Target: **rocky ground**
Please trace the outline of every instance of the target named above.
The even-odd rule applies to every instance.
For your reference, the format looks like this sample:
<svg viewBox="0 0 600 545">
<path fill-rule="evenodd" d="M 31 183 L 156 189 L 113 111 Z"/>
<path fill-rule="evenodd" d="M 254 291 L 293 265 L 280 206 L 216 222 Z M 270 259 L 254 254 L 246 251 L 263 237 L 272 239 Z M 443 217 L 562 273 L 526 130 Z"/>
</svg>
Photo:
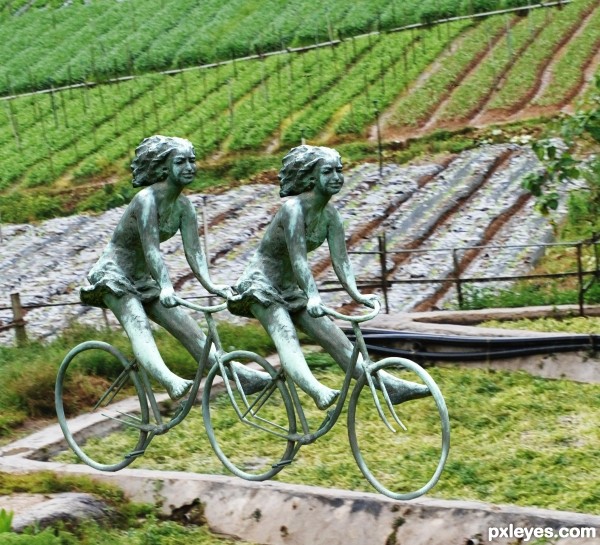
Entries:
<svg viewBox="0 0 600 545">
<path fill-rule="evenodd" d="M 389 278 L 415 280 L 427 278 L 446 278 L 453 275 L 452 249 L 487 244 L 502 247 L 469 252 L 457 250 L 458 266 L 469 276 L 497 274 L 508 275 L 526 271 L 540 254 L 539 248 L 516 248 L 508 246 L 543 243 L 551 239 L 551 230 L 546 220 L 534 212 L 534 203 L 521 188 L 521 177 L 540 166 L 530 148 L 513 144 L 486 145 L 452 157 L 410 166 L 385 165 L 380 179 L 377 164 L 363 164 L 347 173 L 345 187 L 334 202 L 343 217 L 350 250 L 364 252 L 377 250 L 377 234 L 385 233 L 387 238 Z M 12 321 L 9 294 L 19 293 L 24 306 L 51 305 L 27 309 L 27 331 L 30 337 L 50 338 L 73 320 L 99 326 L 116 323 L 110 314 L 78 304 L 78 288 L 86 284 L 86 274 L 99 256 L 124 209 L 117 208 L 99 215 L 84 215 L 53 219 L 34 225 L 3 225 L 0 247 L 0 325 Z M 275 185 L 248 184 L 217 195 L 207 195 L 204 201 L 209 228 L 206 242 L 211 261 L 211 274 L 218 283 L 234 284 L 281 202 Z M 394 284 L 389 294 L 391 310 L 403 311 L 449 305 L 454 297 L 453 290 L 439 290 L 439 284 L 408 284 Z M 191 274 L 184 257 L 180 236 L 161 244 L 176 290 L 184 296 L 207 295 Z M 363 281 L 378 280 L 382 265 L 376 255 L 362 253 L 351 256 L 357 277 Z M 328 258 L 327 244 L 310 256 L 318 281 L 325 288 L 334 277 Z M 324 298 L 335 306 L 349 301 L 342 293 L 325 293 Z M 201 233 L 203 195 L 189 195 L 197 209 Z M 0 331 L 0 343 L 13 343 L 14 331 Z"/>
</svg>

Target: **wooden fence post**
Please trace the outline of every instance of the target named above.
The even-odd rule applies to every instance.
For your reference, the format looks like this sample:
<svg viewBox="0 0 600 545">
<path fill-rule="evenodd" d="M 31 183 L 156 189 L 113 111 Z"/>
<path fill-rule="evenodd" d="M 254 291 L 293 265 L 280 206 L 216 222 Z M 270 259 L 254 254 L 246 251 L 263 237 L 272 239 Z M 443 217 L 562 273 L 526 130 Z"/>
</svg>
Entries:
<svg viewBox="0 0 600 545">
<path fill-rule="evenodd" d="M 21 305 L 19 293 L 13 293 L 11 296 L 11 303 L 13 314 L 13 321 L 15 329 L 15 335 L 17 343 L 17 346 L 23 346 L 27 341 L 27 335 L 25 327 L 24 315 L 24 311 Z"/>
<path fill-rule="evenodd" d="M 464 301 L 463 302 L 462 286 L 462 282 L 460 278 L 460 271 L 456 247 L 452 251 L 453 266 L 454 272 L 454 278 L 456 286 L 458 299 L 459 309 L 462 309 Z"/>
<path fill-rule="evenodd" d="M 387 256 L 386 237 L 385 232 L 378 236 L 379 254 L 380 258 L 381 270 L 381 288 L 383 293 L 385 310 L 386 314 L 389 314 L 388 290 L 387 271 Z"/>
</svg>

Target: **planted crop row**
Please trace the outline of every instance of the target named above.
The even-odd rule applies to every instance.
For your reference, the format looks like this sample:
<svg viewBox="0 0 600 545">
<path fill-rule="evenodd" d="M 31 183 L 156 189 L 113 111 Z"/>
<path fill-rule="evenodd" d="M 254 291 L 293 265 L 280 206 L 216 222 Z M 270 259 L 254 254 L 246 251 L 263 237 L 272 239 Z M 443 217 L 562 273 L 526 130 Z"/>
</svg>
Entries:
<svg viewBox="0 0 600 545">
<path fill-rule="evenodd" d="M 219 70 L 224 73 L 219 75 L 216 69 L 210 71 L 205 82 L 196 81 L 196 90 L 202 85 L 206 85 L 210 92 L 202 94 L 195 94 L 189 90 L 195 88 L 186 81 L 190 74 L 182 74 L 172 79 L 171 89 L 154 97 L 147 94 L 141 98 L 138 104 L 132 105 L 132 109 L 145 112 L 145 116 L 137 119 L 137 123 L 131 128 L 139 135 L 132 147 L 131 138 L 125 133 L 106 141 L 83 164 L 76 174 L 85 175 L 100 170 L 103 164 L 112 158 L 119 159 L 130 155 L 135 144 L 143 137 L 155 133 L 175 134 L 193 140 L 200 157 L 214 150 L 227 129 L 224 123 L 224 112 L 228 109 L 230 102 L 238 100 L 259 83 L 260 77 L 252 63 L 242 64 L 238 68 L 232 65 Z M 189 85 L 187 100 L 185 89 L 185 85 Z"/>
<path fill-rule="evenodd" d="M 434 30 L 422 31 L 420 36 L 419 43 L 412 46 L 413 62 L 407 62 L 406 57 L 398 59 L 387 71 L 381 79 L 377 80 L 371 69 L 370 73 L 372 87 L 370 95 L 363 94 L 360 100 L 350 101 L 350 109 L 334 125 L 334 130 L 337 135 L 362 134 L 365 127 L 375 122 L 374 107 L 380 110 L 388 107 L 397 96 L 401 93 L 438 57 L 457 35 L 470 26 L 468 22 L 463 21 L 447 25 L 448 32 L 438 32 Z"/>
<path fill-rule="evenodd" d="M 488 110 L 499 109 L 505 110 L 518 109 L 530 98 L 540 77 L 541 73 L 561 46 L 567 41 L 580 25 L 582 19 L 597 6 L 597 0 L 579 0 L 555 16 L 543 29 L 538 36 L 516 59 L 507 74 L 502 87 L 494 96 L 487 106 Z"/>
<path fill-rule="evenodd" d="M 18 183 L 28 186 L 52 183 L 62 177 L 74 182 L 110 170 L 128 160 L 141 139 L 154 133 L 175 134 L 193 140 L 200 158 L 216 151 L 262 149 L 275 134 L 281 138 L 273 144 L 296 145 L 302 137 L 326 142 L 330 135 L 360 134 L 374 122 L 375 99 L 379 110 L 386 108 L 444 51 L 455 49 L 484 57 L 482 65 L 464 80 L 485 87 L 479 96 L 476 89 L 464 99 L 471 110 L 492 92 L 499 75 L 506 73 L 510 60 L 504 39 L 487 55 L 476 54 L 474 44 L 486 37 L 492 38 L 506 30 L 507 18 L 503 16 L 475 23 L 464 21 L 423 30 L 343 40 L 338 46 L 291 54 L 270 56 L 254 61 L 239 61 L 212 68 L 192 70 L 172 76 L 161 75 L 145 76 L 116 84 L 68 90 L 4 101 L 0 110 L 0 145 L 3 167 L 0 171 L 0 191 Z M 543 9 L 509 27 L 513 55 L 522 50 L 543 29 L 548 17 Z M 468 66 L 470 61 L 463 57 L 452 65 L 453 55 L 444 54 L 443 63 L 450 68 Z M 466 94 L 460 87 L 450 98 L 449 104 Z M 558 18 L 569 8 L 551 12 Z M 449 75 L 439 80 L 450 85 Z"/>
<path fill-rule="evenodd" d="M 409 32 L 390 36 L 384 40 L 378 41 L 369 53 L 363 57 L 346 73 L 342 75 L 336 86 L 315 98 L 284 130 L 281 139 L 282 143 L 289 145 L 299 140 L 302 132 L 309 138 L 313 138 L 319 135 L 334 114 L 346 105 L 358 95 L 362 93 L 368 93 L 374 78 L 383 77 L 388 68 L 399 59 L 409 55 L 410 47 L 415 47 L 415 39 Z"/>
<path fill-rule="evenodd" d="M 236 150 L 261 147 L 266 139 L 279 129 L 284 119 L 294 117 L 310 103 L 327 93 L 328 89 L 338 86 L 344 74 L 356 63 L 360 61 L 370 49 L 370 41 L 364 38 L 345 42 L 336 48 L 318 49 L 302 55 L 292 64 L 293 57 L 289 55 L 287 64 L 265 79 L 261 86 L 237 105 L 233 113 L 234 119 L 231 124 L 229 149 Z M 301 141 L 299 134 L 294 143 Z"/>
<path fill-rule="evenodd" d="M 547 20 L 555 16 L 554 12 L 538 10 L 531 12 L 527 18 L 520 20 L 514 24 L 514 19 L 504 18 L 507 26 L 506 40 L 502 40 L 492 47 L 477 68 L 469 74 L 451 96 L 439 115 L 439 121 L 446 122 L 466 121 L 471 118 L 481 107 L 493 92 L 502 76 L 522 51 L 532 42 L 547 23 Z M 486 46 L 485 42 L 482 47 Z"/>
<path fill-rule="evenodd" d="M 390 124 L 404 126 L 420 126 L 426 122 L 437 105 L 441 103 L 482 57 L 485 53 L 485 48 L 481 47 L 490 39 L 494 42 L 507 29 L 502 17 L 492 17 L 485 20 L 464 34 L 459 44 L 453 44 L 424 83 L 406 94 L 396 103 Z"/>
<path fill-rule="evenodd" d="M 532 105 L 540 106 L 563 105 L 575 96 L 584 78 L 584 73 L 587 63 L 600 49 L 600 6 L 594 11 L 583 32 L 572 40 L 564 53 L 553 66 L 551 81 L 542 94 Z"/>
<path fill-rule="evenodd" d="M 26 90 L 127 74 L 137 71 L 152 71 L 188 66 L 293 46 L 302 45 L 379 29 L 388 29 L 421 21 L 428 22 L 437 18 L 518 5 L 527 5 L 530 0 L 464 0 L 460 2 L 435 0 L 357 0 L 349 4 L 344 0 L 304 0 L 292 3 L 284 0 L 230 0 L 225 3 L 216 1 L 180 0 L 176 5 L 165 0 L 93 0 L 74 3 L 36 2 L 22 14 L 16 1 L 0 10 L 0 40 L 3 46 L 0 52 L 0 93 Z"/>
<path fill-rule="evenodd" d="M 38 123 L 20 135 L 21 149 L 32 149 L 25 160 L 19 160 L 20 150 L 13 142 L 12 157 L 7 157 L 7 163 L 13 167 L 2 173 L 3 186 L 9 181 L 24 174 L 31 165 L 26 180 L 28 186 L 46 182 L 54 178 L 83 157 L 87 157 L 80 166 L 78 175 L 92 174 L 111 160 L 127 155 L 142 137 L 165 128 L 174 119 L 193 114 L 191 106 L 201 104 L 212 115 L 221 113 L 213 96 L 221 94 L 220 88 L 226 80 L 234 79 L 242 93 L 248 88 L 256 84 L 257 79 L 249 63 L 240 63 L 240 67 L 232 65 L 216 69 L 180 74 L 176 77 L 150 76 L 112 86 L 109 94 L 101 86 L 88 90 L 66 91 L 55 94 L 63 97 L 72 95 L 74 99 L 65 102 L 68 124 L 63 122 L 62 112 L 57 113 L 58 125 L 47 107 Z M 34 97 L 27 97 L 10 103 L 26 102 Z M 43 96 L 37 96 L 38 102 L 49 100 Z M 4 134 L 9 127 L 2 126 Z M 31 146 L 37 140 L 38 146 Z"/>
</svg>

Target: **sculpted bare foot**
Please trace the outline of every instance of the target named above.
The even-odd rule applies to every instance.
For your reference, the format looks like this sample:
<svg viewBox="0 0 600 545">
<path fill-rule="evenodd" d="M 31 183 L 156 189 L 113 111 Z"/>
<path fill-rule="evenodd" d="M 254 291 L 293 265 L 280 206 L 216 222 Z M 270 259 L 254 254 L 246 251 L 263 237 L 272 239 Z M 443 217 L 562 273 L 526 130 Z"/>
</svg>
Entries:
<svg viewBox="0 0 600 545">
<path fill-rule="evenodd" d="M 310 394 L 317 406 L 320 410 L 324 410 L 332 405 L 340 394 L 340 390 L 334 390 L 324 386 L 320 386 L 322 387 L 316 392 Z"/>
<path fill-rule="evenodd" d="M 429 388 L 425 385 L 403 380 L 392 376 L 387 373 L 381 373 L 384 384 L 390 397 L 390 401 L 395 405 L 410 400 L 422 398 L 431 395 Z"/>
<path fill-rule="evenodd" d="M 183 379 L 176 376 L 171 379 L 169 383 L 165 385 L 168 393 L 172 400 L 177 400 L 181 398 L 188 393 L 193 384 L 193 381 Z"/>
</svg>

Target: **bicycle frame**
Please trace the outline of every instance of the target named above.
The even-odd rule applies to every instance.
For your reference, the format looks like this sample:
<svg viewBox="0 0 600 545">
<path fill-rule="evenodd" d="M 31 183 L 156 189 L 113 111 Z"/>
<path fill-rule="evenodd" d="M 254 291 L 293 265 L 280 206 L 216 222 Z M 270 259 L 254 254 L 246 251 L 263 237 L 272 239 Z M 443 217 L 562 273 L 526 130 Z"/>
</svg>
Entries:
<svg viewBox="0 0 600 545">
<path fill-rule="evenodd" d="M 173 416 L 168 422 L 164 422 L 161 413 L 160 408 L 147 373 L 136 361 L 131 362 L 130 366 L 124 369 L 111 386 L 111 397 L 108 402 L 117 394 L 126 376 L 132 369 L 138 372 L 145 395 L 150 407 L 151 412 L 156 424 L 141 424 L 141 419 L 132 414 L 120 413 L 126 419 L 103 415 L 110 419 L 116 420 L 125 425 L 148 432 L 149 434 L 141 449 L 132 452 L 125 456 L 129 458 L 142 456 L 155 436 L 164 434 L 182 422 L 189 413 L 195 402 L 213 345 L 218 354 L 222 353 L 220 342 L 212 314 L 226 308 L 226 302 L 220 305 L 209 307 L 198 306 L 176 297 L 177 302 L 181 305 L 203 312 L 209 325 L 209 333 L 207 337 L 192 386 L 187 397 L 177 408 Z M 105 401 L 107 394 L 97 402 L 95 409 Z M 116 388 L 113 394 L 112 387 Z"/>
<path fill-rule="evenodd" d="M 350 390 L 350 384 L 358 365 L 365 375 L 379 415 L 385 424 L 391 431 L 395 431 L 383 411 L 376 392 L 376 387 L 369 371 L 374 362 L 370 359 L 362 333 L 358 324 L 373 318 L 380 312 L 380 304 L 377 302 L 374 310 L 367 315 L 351 317 L 341 314 L 331 309 L 326 308 L 326 314 L 352 323 L 355 340 L 354 347 L 350 362 L 346 370 L 344 379 L 337 402 L 333 408 L 329 410 L 316 431 L 311 431 L 295 384 L 288 377 L 287 384 L 294 407 L 295 412 L 303 431 L 291 434 L 273 430 L 250 420 L 249 416 L 258 418 L 255 413 L 275 388 L 265 389 L 250 406 L 233 371 L 234 379 L 245 406 L 241 408 L 235 398 L 229 382 L 225 380 L 226 390 L 230 401 L 239 418 L 247 424 L 261 429 L 274 435 L 288 439 L 297 443 L 291 456 L 292 460 L 302 446 L 312 443 L 330 431 L 337 421 L 341 413 Z M 394 419 L 402 428 L 407 430 L 395 412 L 388 393 L 382 381 L 378 381 L 386 403 Z M 227 372 L 223 359 L 218 356 L 217 361 L 220 367 L 221 377 Z M 274 423 L 260 418 L 263 423 L 275 428 L 281 428 Z M 284 370 L 280 369 L 278 376 L 284 376 Z M 226 359 L 232 359 L 230 352 Z"/>
</svg>

